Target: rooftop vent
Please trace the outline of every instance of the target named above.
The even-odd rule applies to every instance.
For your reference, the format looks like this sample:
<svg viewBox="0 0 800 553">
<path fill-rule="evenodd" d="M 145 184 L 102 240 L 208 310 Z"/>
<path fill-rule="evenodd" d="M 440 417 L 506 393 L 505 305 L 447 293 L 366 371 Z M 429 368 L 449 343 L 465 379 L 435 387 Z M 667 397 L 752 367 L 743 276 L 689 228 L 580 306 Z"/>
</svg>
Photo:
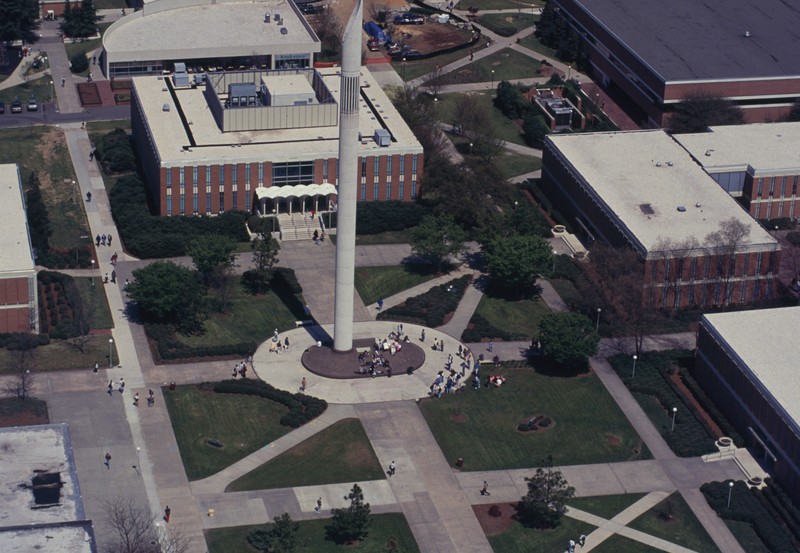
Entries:
<svg viewBox="0 0 800 553">
<path fill-rule="evenodd" d="M 164 105 L 163 103 L 162 110 L 164 112 L 169 112 L 170 110 L 170 108 L 169 104 L 165 103 Z"/>
<path fill-rule="evenodd" d="M 381 147 L 386 147 L 390 146 L 391 142 L 391 136 L 388 130 L 380 128 L 382 129 L 376 129 L 374 133 L 374 139 L 377 144 Z"/>
<path fill-rule="evenodd" d="M 639 207 L 642 213 L 646 215 L 654 215 L 655 213 L 650 203 L 646 203 L 644 204 L 640 204 Z"/>
<path fill-rule="evenodd" d="M 667 161 L 667 165 L 670 167 L 674 166 L 673 165 L 673 162 L 671 161 Z"/>
<path fill-rule="evenodd" d="M 744 36 L 745 37 L 749 37 L 751 36 L 750 31 L 745 31 Z"/>
<path fill-rule="evenodd" d="M 686 207 L 681 205 L 680 205 L 677 207 L 677 211 L 682 213 L 685 212 L 686 212 Z"/>
<path fill-rule="evenodd" d="M 280 32 L 283 36 L 284 35 L 288 34 L 288 31 L 286 27 L 281 27 Z"/>
<path fill-rule="evenodd" d="M 274 21 L 276 22 L 280 21 L 281 17 L 279 13 L 275 13 L 273 17 L 274 17 Z"/>
<path fill-rule="evenodd" d="M 662 165 L 660 161 L 656 162 L 656 167 L 661 167 Z"/>
<path fill-rule="evenodd" d="M 710 157 L 712 152 L 715 151 L 712 149 L 707 149 L 705 152 L 705 156 Z"/>
</svg>

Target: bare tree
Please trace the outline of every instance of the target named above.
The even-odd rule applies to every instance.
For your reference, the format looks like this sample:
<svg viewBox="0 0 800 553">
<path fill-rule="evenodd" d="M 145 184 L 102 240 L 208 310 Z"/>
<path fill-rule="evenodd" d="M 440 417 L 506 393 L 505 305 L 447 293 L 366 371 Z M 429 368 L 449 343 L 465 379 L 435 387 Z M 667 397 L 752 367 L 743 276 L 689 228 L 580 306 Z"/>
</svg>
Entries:
<svg viewBox="0 0 800 553">
<path fill-rule="evenodd" d="M 718 230 L 708 234 L 705 239 L 705 244 L 713 255 L 717 256 L 717 267 L 716 276 L 717 282 L 723 285 L 723 298 L 722 305 L 730 304 L 730 297 L 732 293 L 732 281 L 736 271 L 736 255 L 748 241 L 751 230 L 751 226 L 735 218 L 731 218 L 721 222 Z"/>
<path fill-rule="evenodd" d="M 88 302 L 84 302 L 73 281 L 66 285 L 71 286 L 74 290 L 67 296 L 73 298 L 73 305 L 72 303 L 74 331 L 76 335 L 69 339 L 72 346 L 82 353 L 86 353 L 86 348 L 90 337 L 91 315 L 94 305 L 94 297 L 90 294 Z"/>
<path fill-rule="evenodd" d="M 672 306 L 660 305 L 662 307 L 675 309 L 679 307 L 679 290 L 683 285 L 689 269 L 688 264 L 690 260 L 700 250 L 700 244 L 694 236 L 681 240 L 676 240 L 666 237 L 659 237 L 654 245 L 650 250 L 655 261 L 664 260 L 664 278 L 663 285 L 666 289 L 666 297 L 672 298 Z M 659 297 L 665 297 L 662 292 Z"/>
<path fill-rule="evenodd" d="M 434 98 L 438 98 L 438 94 L 442 87 L 444 82 L 443 75 L 443 71 L 441 65 L 437 64 L 434 69 L 431 73 L 429 73 L 430 78 L 425 82 L 425 84 L 429 92 Z"/>
<path fill-rule="evenodd" d="M 19 349 L 15 351 L 14 357 L 15 361 L 11 380 L 6 383 L 3 389 L 6 395 L 15 396 L 23 401 L 29 397 L 34 379 L 32 371 L 34 367 L 35 343 L 36 338 L 33 334 L 23 333 L 19 333 Z"/>
<path fill-rule="evenodd" d="M 458 96 L 455 102 L 453 129 L 454 134 L 460 135 L 465 133 L 465 128 L 470 128 L 470 123 L 473 119 L 474 115 L 478 108 L 478 103 L 474 95 L 470 94 L 463 94 Z"/>
<path fill-rule="evenodd" d="M 105 549 L 109 553 L 186 553 L 190 547 L 190 540 L 177 531 L 169 529 L 164 525 L 155 526 L 158 518 L 149 507 L 140 504 L 131 499 L 119 497 L 103 503 L 106 514 L 106 523 L 109 530 L 108 543 Z"/>
<path fill-rule="evenodd" d="M 321 43 L 323 53 L 328 56 L 338 56 L 341 52 L 343 28 L 341 21 L 333 9 L 328 6 L 319 13 L 317 20 L 316 31 Z"/>
<path fill-rule="evenodd" d="M 368 5 L 368 14 L 371 19 L 379 23 L 386 23 L 387 15 L 391 10 L 390 6 L 386 3 L 380 2 L 373 2 Z"/>
</svg>

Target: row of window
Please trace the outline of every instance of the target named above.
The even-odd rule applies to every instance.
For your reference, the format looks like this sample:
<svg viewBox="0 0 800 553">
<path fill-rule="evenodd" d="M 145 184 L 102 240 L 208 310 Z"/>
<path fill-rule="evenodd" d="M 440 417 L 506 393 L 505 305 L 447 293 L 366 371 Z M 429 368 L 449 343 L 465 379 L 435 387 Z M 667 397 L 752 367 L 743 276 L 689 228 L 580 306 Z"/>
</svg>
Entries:
<svg viewBox="0 0 800 553">
<path fill-rule="evenodd" d="M 761 198 L 763 193 L 764 183 L 767 179 L 766 177 L 757 179 L 758 182 L 757 187 L 757 192 L 756 197 Z M 780 177 L 781 186 L 780 197 L 785 197 L 786 195 L 787 181 L 789 177 L 785 176 Z M 769 187 L 769 196 L 773 196 L 775 191 L 776 177 L 773 176 L 768 179 Z M 798 176 L 796 175 L 792 177 L 792 196 L 797 196 L 798 180 Z"/>
<path fill-rule="evenodd" d="M 685 259 L 668 259 L 664 259 L 664 280 L 667 281 L 673 278 L 678 281 L 684 280 L 682 278 Z M 730 265 L 732 262 L 728 256 L 722 255 L 716 256 L 717 264 L 715 276 L 718 276 L 730 273 L 729 277 L 736 273 Z M 692 281 L 696 279 L 697 275 L 697 271 L 698 257 L 694 256 L 691 259 L 688 280 Z M 756 252 L 756 260 L 755 275 L 761 274 L 762 270 L 762 261 L 764 252 Z M 710 276 L 710 269 L 712 264 L 709 257 L 705 257 L 706 261 L 703 265 L 703 278 L 707 280 Z M 748 275 L 751 256 L 749 253 L 743 256 L 743 269 L 741 275 Z M 652 280 L 658 280 L 660 263 L 656 262 L 652 262 Z M 775 255 L 769 255 L 769 263 L 768 272 L 772 273 L 774 271 Z M 674 276 L 670 272 L 673 261 L 676 264 Z"/>
<path fill-rule="evenodd" d="M 667 307 L 669 300 L 672 299 L 671 308 L 676 309 L 681 307 L 684 291 L 686 294 L 686 306 L 694 306 L 719 305 L 735 303 L 733 294 L 737 291 L 738 303 L 744 303 L 748 301 L 747 295 L 748 283 L 752 283 L 751 302 L 756 302 L 760 300 L 763 292 L 764 300 L 772 300 L 772 288 L 770 280 L 756 279 L 746 281 L 732 281 L 726 282 L 719 280 L 712 283 L 685 283 L 675 286 L 662 286 L 660 294 L 660 304 L 656 305 L 656 287 L 649 287 L 648 302 L 651 307 Z M 700 298 L 696 297 L 698 289 L 700 290 Z"/>
</svg>

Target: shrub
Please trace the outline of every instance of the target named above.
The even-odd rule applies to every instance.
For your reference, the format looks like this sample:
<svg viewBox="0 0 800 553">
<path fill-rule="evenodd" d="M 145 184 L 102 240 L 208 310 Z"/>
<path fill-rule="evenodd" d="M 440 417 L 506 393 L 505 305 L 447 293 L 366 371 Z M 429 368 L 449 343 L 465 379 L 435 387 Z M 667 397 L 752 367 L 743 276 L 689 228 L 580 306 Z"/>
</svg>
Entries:
<svg viewBox="0 0 800 553">
<path fill-rule="evenodd" d="M 432 288 L 427 292 L 418 296 L 408 298 L 404 303 L 386 310 L 379 313 L 377 318 L 381 320 L 394 320 L 418 324 L 433 328 L 443 325 L 445 321 L 446 316 L 455 310 L 463 295 L 471 279 L 469 274 Z"/>
<path fill-rule="evenodd" d="M 79 51 L 73 55 L 70 59 L 70 69 L 72 73 L 80 73 L 85 71 L 89 69 L 89 61 L 86 55 L 86 51 Z"/>
<path fill-rule="evenodd" d="M 294 394 L 284 390 L 277 389 L 262 380 L 242 379 L 240 380 L 224 380 L 213 385 L 214 392 L 235 394 L 256 395 L 285 406 L 289 409 L 289 413 L 280 418 L 280 425 L 296 428 L 312 420 L 324 412 L 327 408 L 327 402 L 315 397 L 302 394 Z"/>
<path fill-rule="evenodd" d="M 356 221 L 357 234 L 367 235 L 390 231 L 398 231 L 417 226 L 424 217 L 430 213 L 430 209 L 414 202 L 390 201 L 386 202 L 359 202 L 357 206 Z"/>
<path fill-rule="evenodd" d="M 302 294 L 303 289 L 296 277 L 294 270 L 286 267 L 275 267 L 271 285 L 274 288 L 279 288 L 283 287 L 293 294 L 297 295 Z"/>
</svg>

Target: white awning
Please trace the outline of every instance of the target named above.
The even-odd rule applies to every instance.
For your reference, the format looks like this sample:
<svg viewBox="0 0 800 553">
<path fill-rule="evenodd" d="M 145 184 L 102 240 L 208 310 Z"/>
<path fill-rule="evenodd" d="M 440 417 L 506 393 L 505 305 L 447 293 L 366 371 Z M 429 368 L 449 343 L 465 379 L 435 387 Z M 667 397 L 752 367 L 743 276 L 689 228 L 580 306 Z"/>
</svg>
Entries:
<svg viewBox="0 0 800 553">
<path fill-rule="evenodd" d="M 268 187 L 257 187 L 255 190 L 256 195 L 259 200 L 264 199 L 269 199 L 297 197 L 337 195 L 337 191 L 336 187 L 330 183 Z"/>
</svg>

